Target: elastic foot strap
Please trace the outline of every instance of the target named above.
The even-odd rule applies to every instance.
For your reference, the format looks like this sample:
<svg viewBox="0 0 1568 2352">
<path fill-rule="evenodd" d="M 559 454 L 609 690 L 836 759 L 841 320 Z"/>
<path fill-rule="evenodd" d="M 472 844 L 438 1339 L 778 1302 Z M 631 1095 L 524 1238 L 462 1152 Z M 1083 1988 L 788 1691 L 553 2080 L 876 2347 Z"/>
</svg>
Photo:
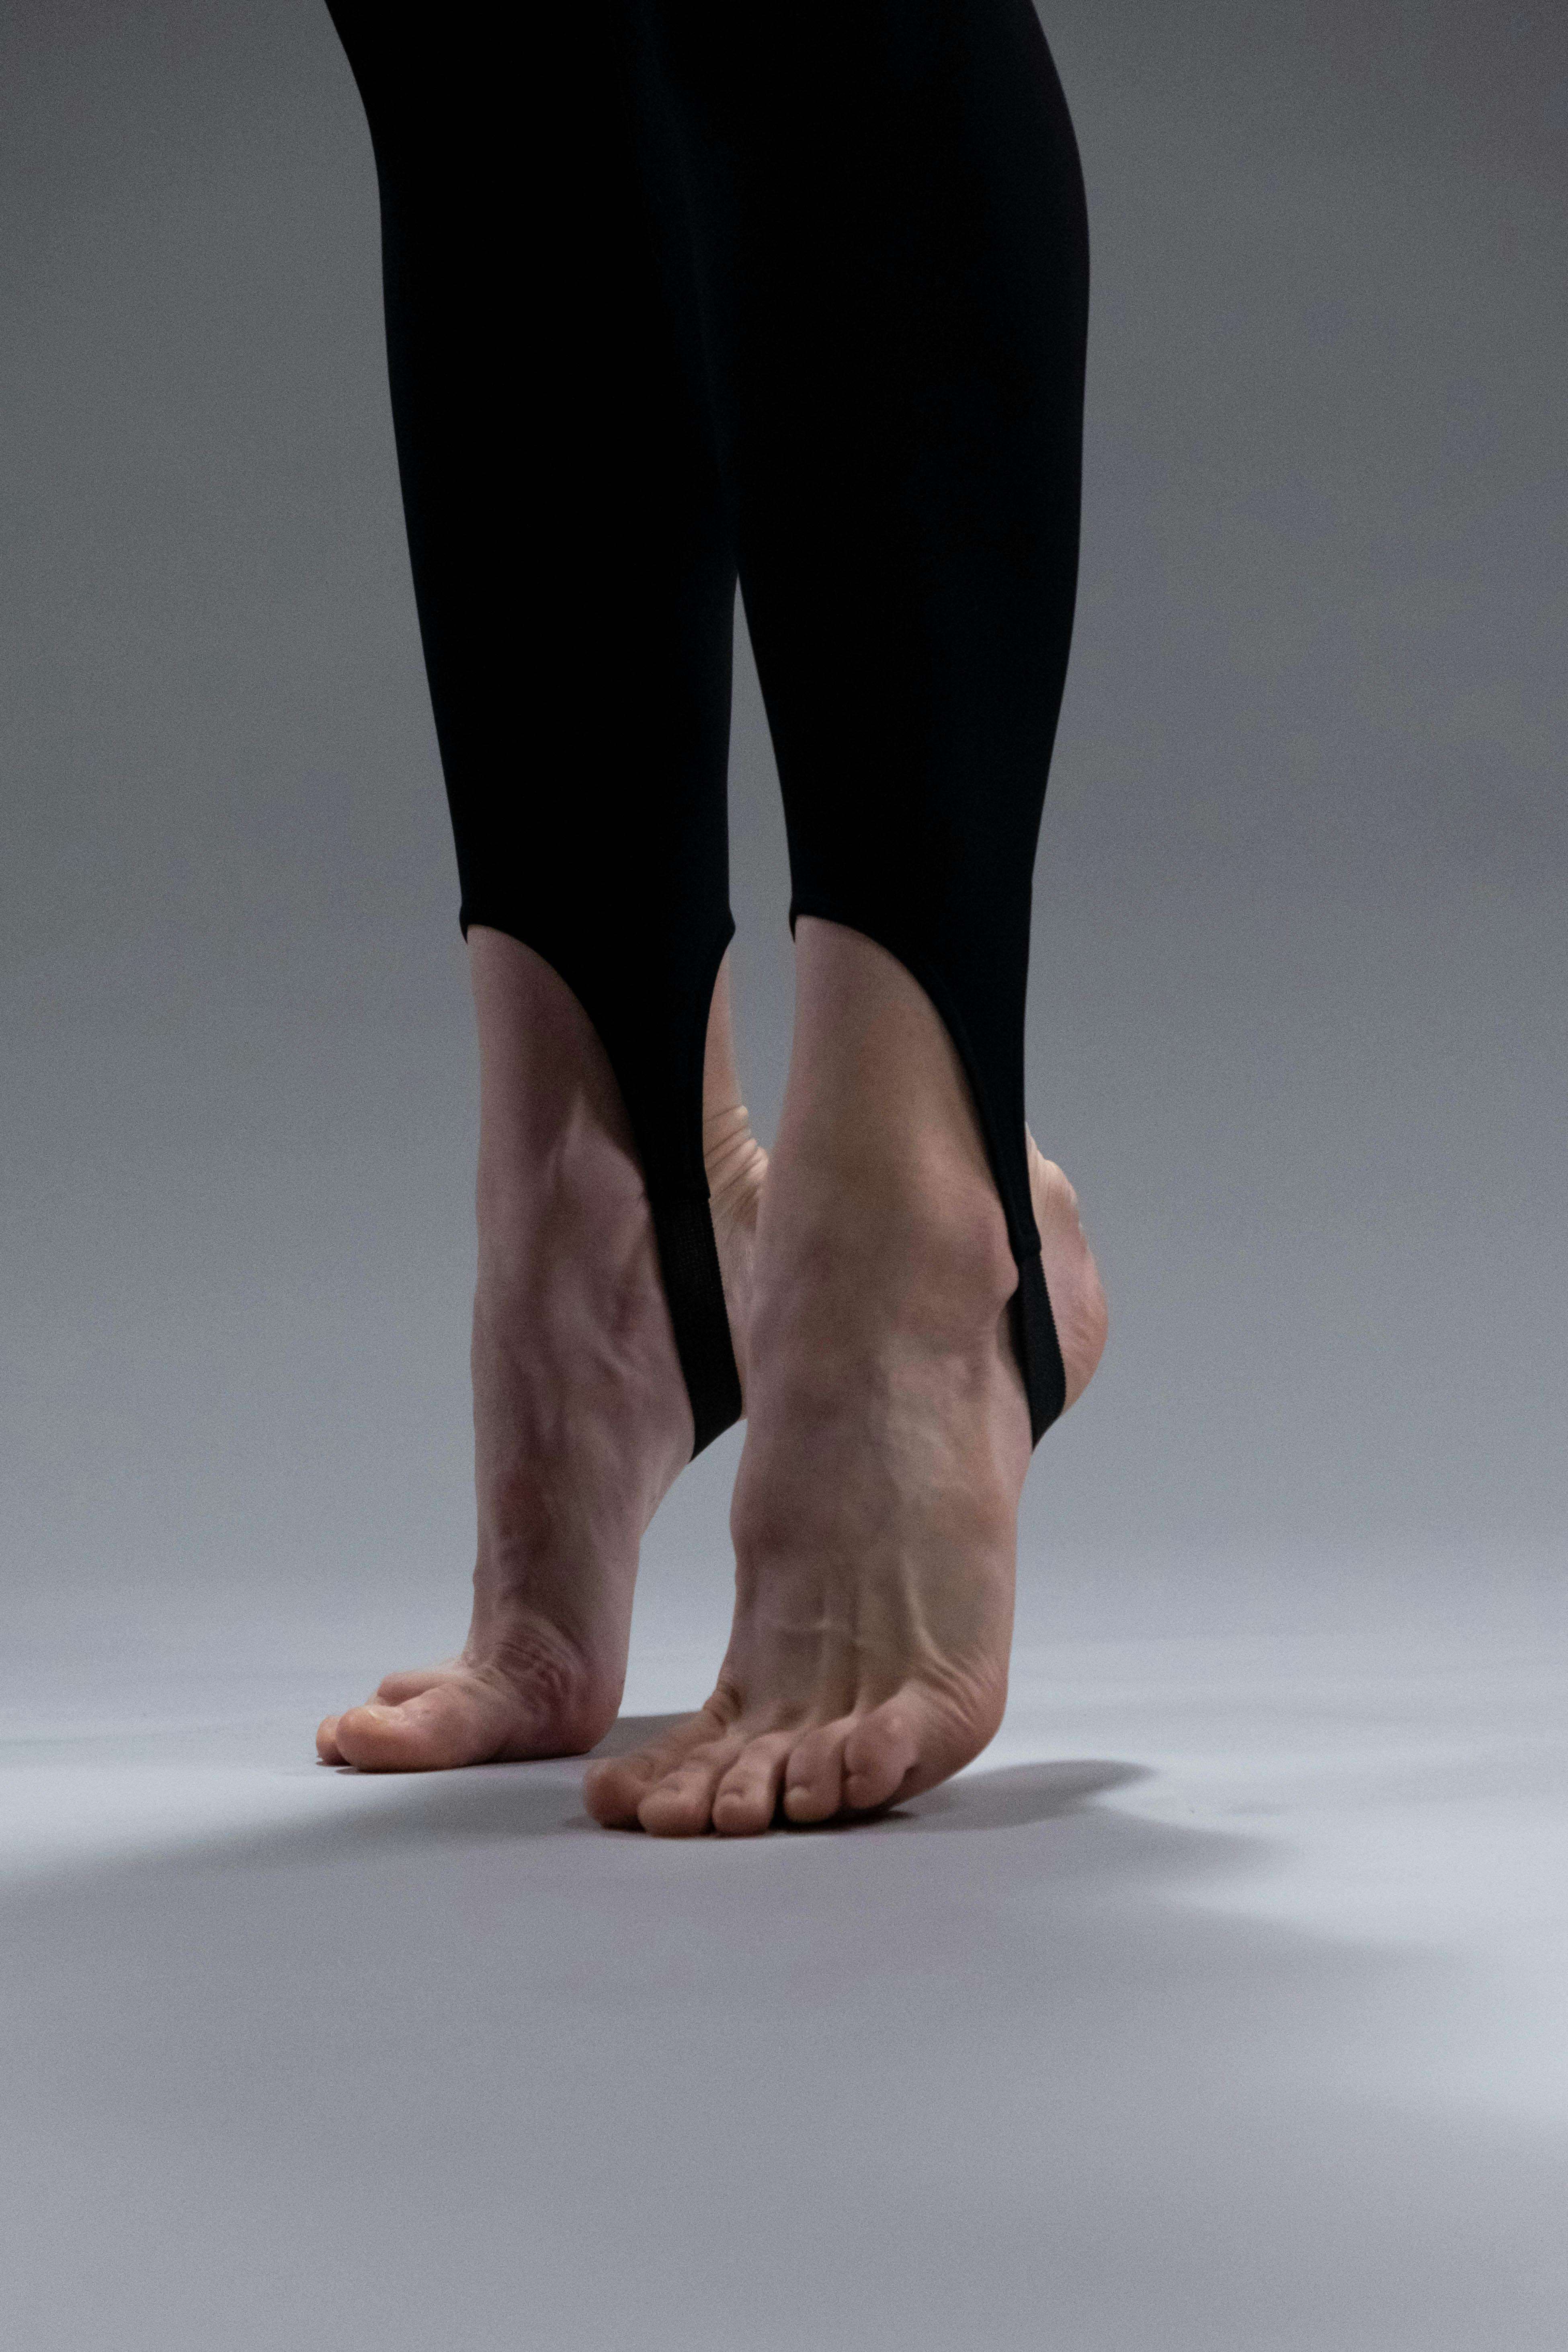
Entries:
<svg viewBox="0 0 1568 2352">
<path fill-rule="evenodd" d="M 651 1202 L 666 1297 L 694 1420 L 692 1458 L 742 1416 L 742 1395 L 731 1340 L 710 1211 L 707 1199 L 675 1197 Z"/>
<path fill-rule="evenodd" d="M 1066 1374 L 1038 1251 L 1020 1265 L 1018 1286 L 1012 1300 L 1014 1327 L 1030 1411 L 1033 1443 L 1037 1444 L 1047 1430 L 1062 1413 L 1066 1402 Z"/>
</svg>

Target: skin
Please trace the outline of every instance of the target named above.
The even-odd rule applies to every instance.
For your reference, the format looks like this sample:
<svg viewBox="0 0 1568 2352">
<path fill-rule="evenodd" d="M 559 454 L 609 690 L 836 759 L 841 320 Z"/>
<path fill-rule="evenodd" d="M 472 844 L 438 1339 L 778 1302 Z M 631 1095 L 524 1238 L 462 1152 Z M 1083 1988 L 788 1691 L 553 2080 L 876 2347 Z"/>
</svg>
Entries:
<svg viewBox="0 0 1568 2352">
<path fill-rule="evenodd" d="M 480 1060 L 480 1129 L 477 1199 L 479 1254 L 471 1343 L 478 1534 L 470 1630 L 460 1654 L 434 1666 L 388 1675 L 367 1703 L 323 1719 L 316 1739 L 321 1760 L 371 1770 L 414 1770 L 586 1752 L 615 1721 L 624 1681 L 638 1546 L 654 1511 L 691 1453 L 692 1422 L 666 1306 L 644 1188 L 618 1087 L 596 1035 L 574 997 L 540 956 L 503 933 L 474 925 L 468 944 Z M 734 1071 L 728 959 L 715 991 L 706 1053 L 704 1129 L 716 1234 L 742 1376 L 755 1206 L 766 1159 L 752 1139 Z"/>
<path fill-rule="evenodd" d="M 735 1626 L 712 1697 L 694 1717 L 647 1749 L 589 1768 L 584 1796 L 597 1822 L 668 1835 L 759 1833 L 779 1819 L 811 1823 L 872 1812 L 936 1784 L 980 1752 L 1001 1723 L 1011 1636 L 1017 1503 L 1031 1454 L 1027 1409 L 1006 1313 L 1016 1274 L 963 1067 L 925 992 L 889 954 L 844 926 L 800 919 L 795 1044 L 778 1142 L 770 1165 L 752 1140 L 735 1080 L 726 973 L 715 999 L 707 1069 L 709 1176 L 749 1423 L 731 1518 L 738 1567 Z M 476 927 L 469 942 L 481 1052 L 480 1243 L 474 1352 L 479 1534 L 473 1626 L 458 1660 L 384 1682 L 373 1701 L 321 1725 L 322 1759 L 394 1770 L 586 1750 L 609 1728 L 623 1685 L 637 1540 L 689 1450 L 691 1431 L 638 1175 L 614 1080 L 576 1002 L 531 950 Z M 1030 1143 L 1033 1194 L 1072 1405 L 1092 1375 L 1106 1339 L 1105 1298 L 1068 1182 Z"/>
<path fill-rule="evenodd" d="M 785 1104 L 758 1217 L 749 1338 L 748 1431 L 731 1510 L 738 1590 L 733 1632 L 713 1696 L 697 1717 L 638 1754 L 594 1765 L 584 1784 L 588 1811 L 602 1823 L 668 1835 L 756 1834 L 782 1816 L 802 1824 L 877 1811 L 931 1787 L 971 1760 L 993 1738 L 1004 1713 L 1012 1627 L 1017 1505 L 1031 1451 L 1028 1411 L 1005 1310 L 1017 1276 L 966 1082 L 947 1033 L 921 989 L 892 957 L 857 932 L 806 918 L 798 925 L 795 1040 Z M 1105 1343 L 1105 1299 L 1066 1178 L 1031 1146 L 1034 1200 L 1068 1375 L 1068 1404 L 1083 1392 Z"/>
</svg>

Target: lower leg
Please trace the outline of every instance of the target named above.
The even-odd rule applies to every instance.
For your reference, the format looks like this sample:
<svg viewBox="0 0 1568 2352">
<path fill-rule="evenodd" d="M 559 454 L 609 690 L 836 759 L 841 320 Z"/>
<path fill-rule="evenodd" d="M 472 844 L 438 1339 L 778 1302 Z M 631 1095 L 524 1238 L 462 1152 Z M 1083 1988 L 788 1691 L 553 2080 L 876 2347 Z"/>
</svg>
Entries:
<svg viewBox="0 0 1568 2352">
<path fill-rule="evenodd" d="M 638 1546 L 649 1518 L 691 1451 L 692 1423 L 664 1297 L 647 1199 L 620 1094 L 599 1039 L 572 992 L 539 955 L 506 934 L 475 924 L 468 940 L 480 1055 L 480 1140 L 477 1197 L 479 1251 L 472 1347 L 479 1532 L 471 1629 L 461 1654 L 437 1667 L 387 1676 L 370 1703 L 324 1721 L 317 1738 L 323 1760 L 407 1770 L 584 1750 L 614 1720 L 623 1683 Z M 763 1154 L 752 1139 L 734 1071 L 727 959 L 713 996 L 705 1064 L 705 1136 L 721 1258 L 743 1378 L 742 1334 Z"/>
<path fill-rule="evenodd" d="M 799 1822 L 875 1808 L 932 1785 L 974 1757 L 994 1733 L 1005 1704 L 1018 1499 L 1031 1451 L 1028 1411 L 1012 1343 L 1008 1303 L 1018 1276 L 965 1077 L 943 1024 L 909 971 L 872 941 L 841 926 L 802 917 L 797 932 L 797 1018 L 789 1086 L 757 1233 L 747 1440 L 736 1492 L 737 1612 L 714 1698 L 689 1724 L 643 1755 L 594 1768 L 586 1789 L 599 1821 L 674 1833 L 764 1829 L 778 1809 Z M 1072 1403 L 1083 1392 L 1105 1343 L 1105 1299 L 1066 1178 L 1030 1148 L 1033 1201 Z"/>
</svg>

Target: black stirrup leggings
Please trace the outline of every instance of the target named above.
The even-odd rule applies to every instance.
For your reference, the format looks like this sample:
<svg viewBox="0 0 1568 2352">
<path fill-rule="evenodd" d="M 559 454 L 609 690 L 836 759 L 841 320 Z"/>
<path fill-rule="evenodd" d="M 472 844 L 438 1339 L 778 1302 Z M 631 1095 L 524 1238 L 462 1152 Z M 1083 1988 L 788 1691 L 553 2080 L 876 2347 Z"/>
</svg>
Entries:
<svg viewBox="0 0 1568 2352">
<path fill-rule="evenodd" d="M 1036 1440 L 1062 1409 L 1065 1384 L 1030 1201 L 1023 1103 L 1024 1017 L 1033 860 L 1067 664 L 1077 581 L 1089 260 L 1084 191 L 1070 117 L 1030 0 L 327 0 L 367 109 L 379 181 L 391 399 L 416 602 L 459 866 L 462 927 L 490 925 L 533 948 L 574 992 L 601 1039 L 624 1096 L 644 1172 L 699 1451 L 741 1412 L 709 1205 L 701 1141 L 702 1071 L 710 993 L 730 938 L 726 791 L 734 595 L 740 579 L 782 782 L 793 879 L 792 909 L 854 928 L 903 962 L 944 1020 L 968 1076 L 1020 1274 L 1013 1316 Z"/>
</svg>

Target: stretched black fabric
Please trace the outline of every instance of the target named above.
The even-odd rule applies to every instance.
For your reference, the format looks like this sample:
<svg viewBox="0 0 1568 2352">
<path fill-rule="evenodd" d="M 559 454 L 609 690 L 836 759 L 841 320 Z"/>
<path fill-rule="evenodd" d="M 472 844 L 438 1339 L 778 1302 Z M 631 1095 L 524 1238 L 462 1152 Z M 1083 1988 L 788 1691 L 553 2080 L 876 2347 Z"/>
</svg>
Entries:
<svg viewBox="0 0 1568 2352">
<path fill-rule="evenodd" d="M 792 868 L 792 909 L 853 927 L 896 955 L 931 995 L 967 1070 L 1020 1276 L 1014 1321 L 1037 1439 L 1062 1409 L 1065 1383 L 1031 1207 L 1023 1120 L 1024 1016 L 1033 860 L 1068 657 L 1077 578 L 1088 257 L 1083 185 L 1067 106 L 1030 0 L 584 0 L 525 11 L 478 0 L 416 6 L 327 0 L 366 105 L 378 171 L 392 405 L 417 605 L 459 865 L 461 925 L 488 924 L 534 948 L 574 991 L 602 1040 L 623 1092 L 644 1171 L 700 1450 L 741 1412 L 701 1160 L 701 1080 L 709 1004 L 731 923 L 725 803 L 734 592 L 739 576 L 782 779 Z"/>
</svg>

